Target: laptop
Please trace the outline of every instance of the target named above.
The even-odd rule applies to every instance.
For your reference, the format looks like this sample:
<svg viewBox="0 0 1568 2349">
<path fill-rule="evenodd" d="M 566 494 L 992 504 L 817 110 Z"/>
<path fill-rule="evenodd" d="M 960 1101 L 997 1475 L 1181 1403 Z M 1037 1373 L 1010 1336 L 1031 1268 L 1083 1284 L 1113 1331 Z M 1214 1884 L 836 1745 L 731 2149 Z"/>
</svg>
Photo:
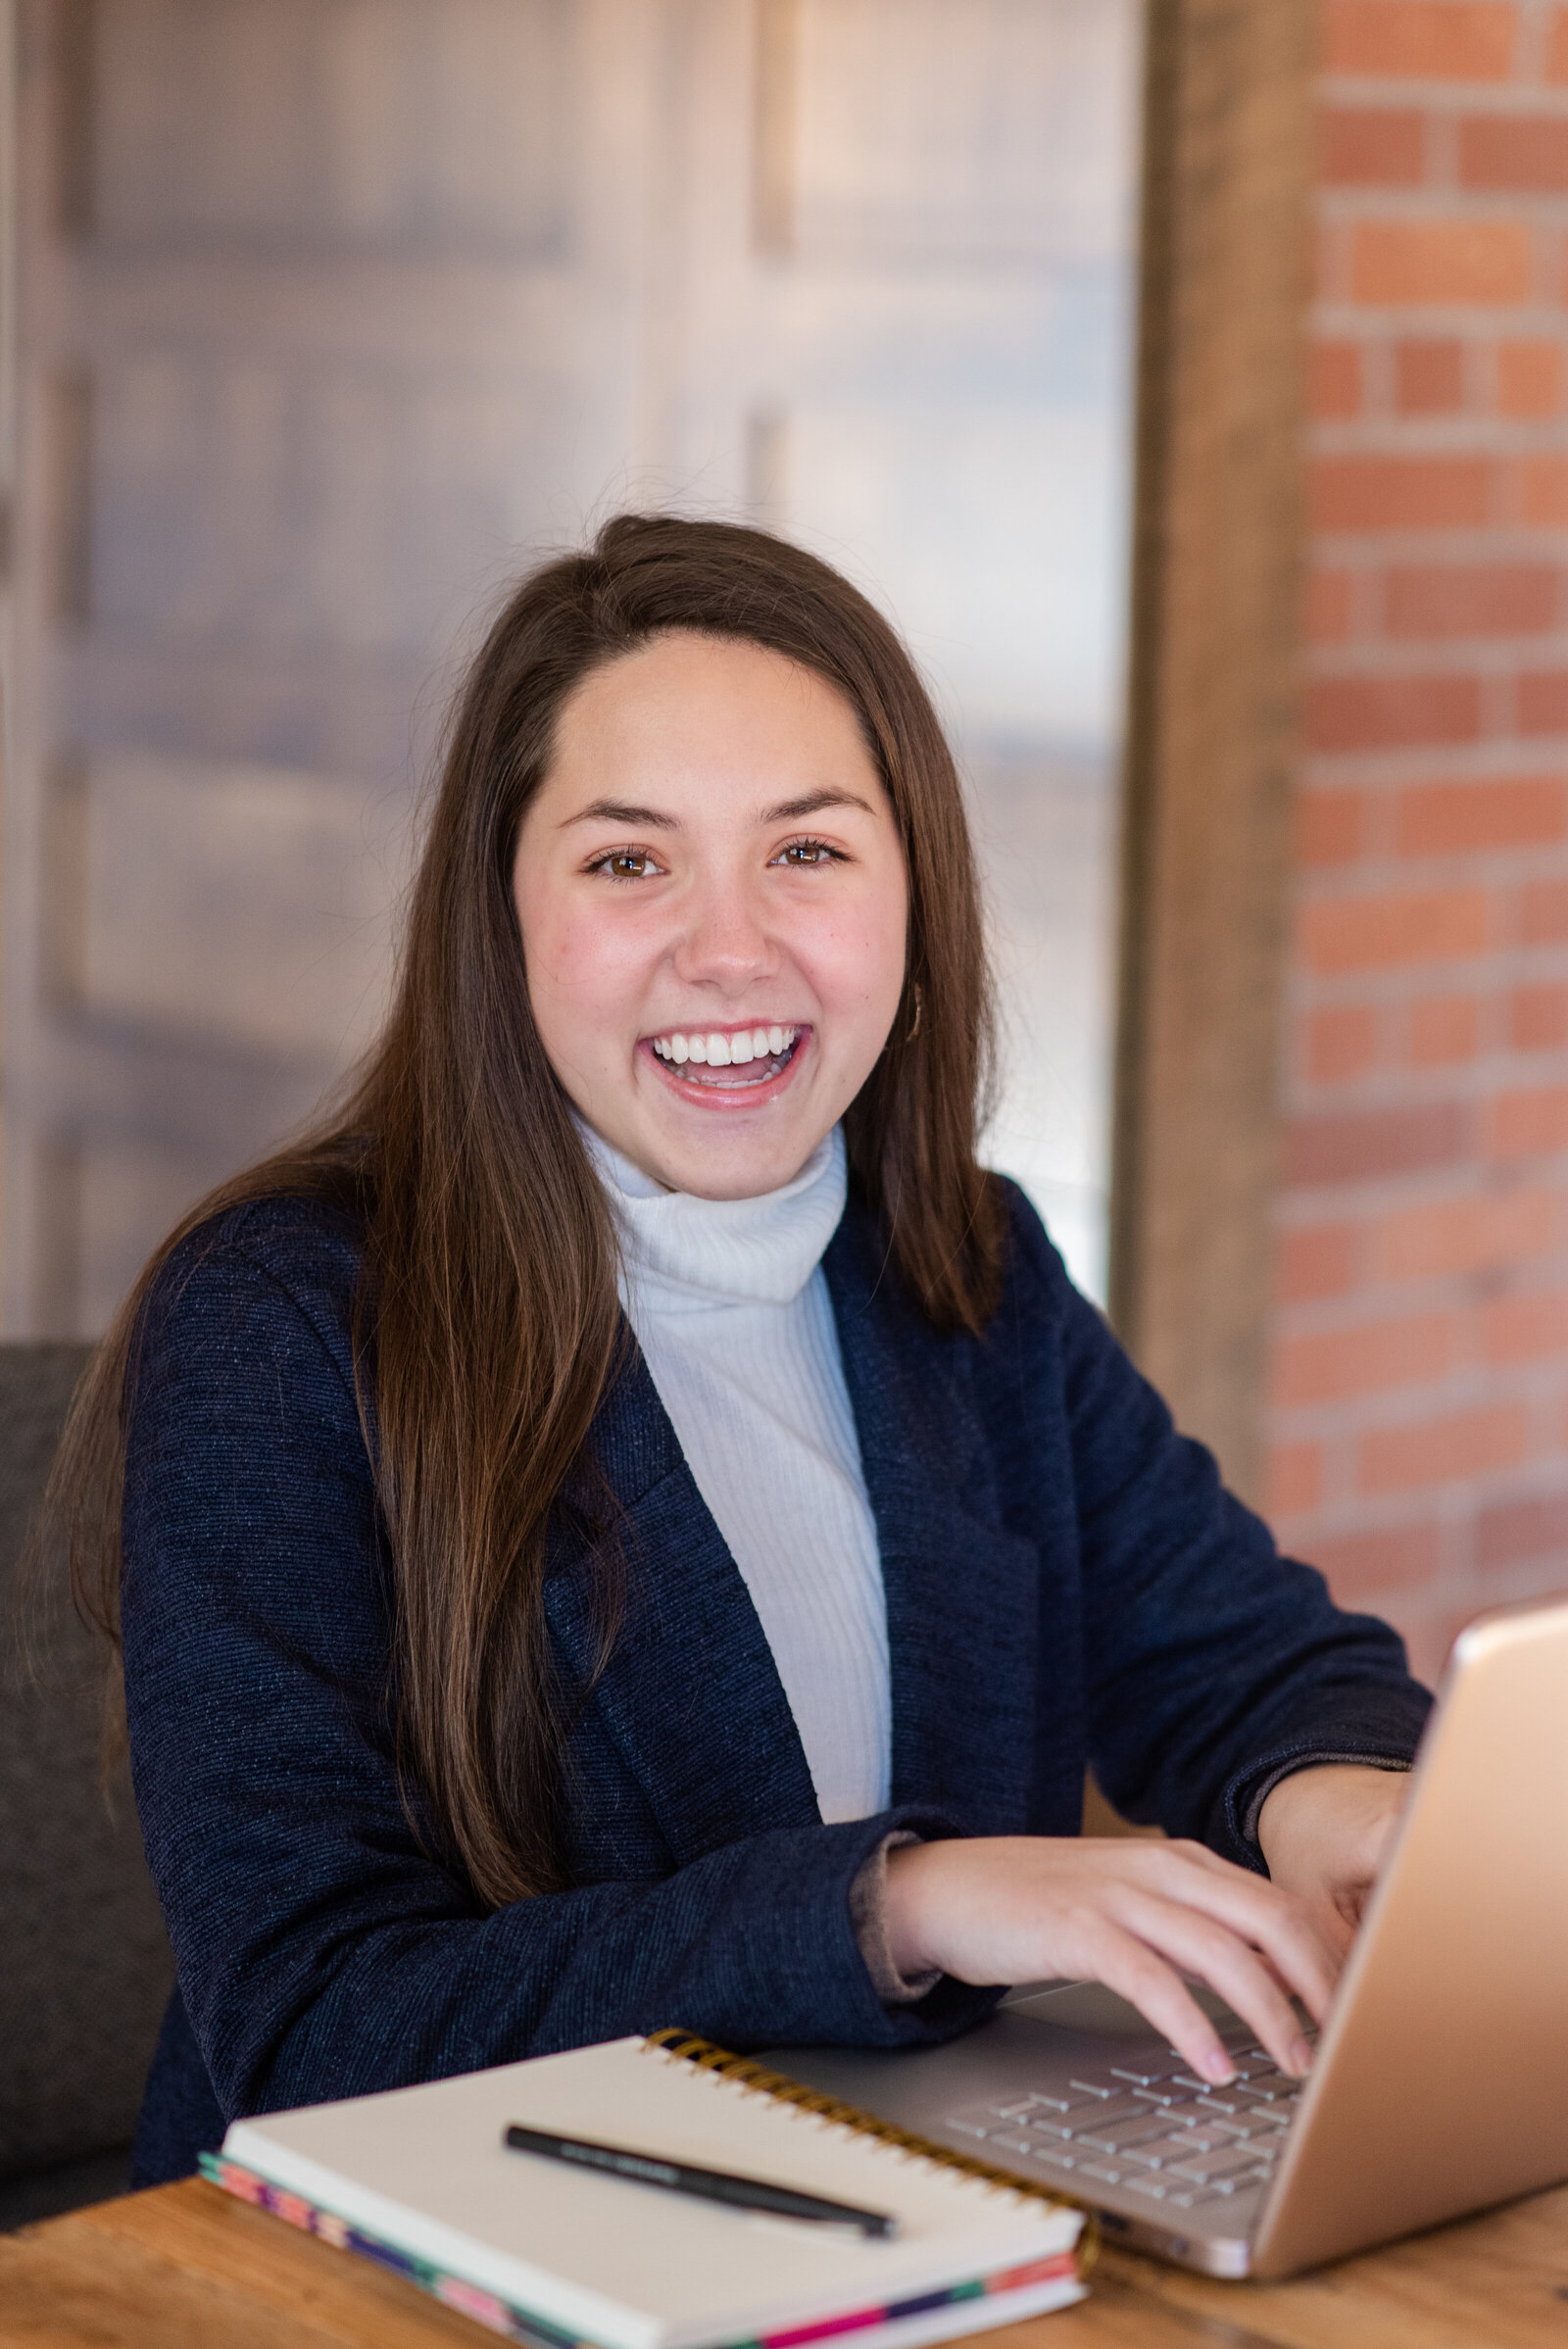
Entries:
<svg viewBox="0 0 1568 2349">
<path fill-rule="evenodd" d="M 1568 1597 L 1482 1616 L 1457 1639 L 1417 1762 L 1398 1835 L 1372 1897 L 1304 2083 L 1281 2076 L 1247 2026 L 1206 1993 L 1200 1992 L 1237 2065 L 1228 2088 L 1207 2087 L 1133 2008 L 1098 1984 L 1043 1984 L 1014 1989 L 986 2023 L 947 2046 L 900 2052 L 788 2048 L 769 2051 L 769 2064 L 893 2123 L 1093 2205 L 1109 2237 L 1215 2276 L 1275 2278 L 1568 2178 Z"/>
</svg>

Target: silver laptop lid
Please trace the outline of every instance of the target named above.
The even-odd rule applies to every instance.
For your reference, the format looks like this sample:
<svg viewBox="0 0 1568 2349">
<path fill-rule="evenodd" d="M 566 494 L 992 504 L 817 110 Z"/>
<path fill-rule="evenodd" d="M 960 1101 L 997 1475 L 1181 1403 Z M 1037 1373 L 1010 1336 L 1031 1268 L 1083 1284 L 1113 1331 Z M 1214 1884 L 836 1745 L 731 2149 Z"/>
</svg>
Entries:
<svg viewBox="0 0 1568 2349">
<path fill-rule="evenodd" d="M 1420 1757 L 1396 1841 L 1354 1948 L 1252 2244 L 1251 2273 L 1277 2276 L 1553 2182 L 1568 2175 L 1568 1597 L 1482 1617 L 1459 1637 L 1440 1690 L 1439 1710 Z"/>
</svg>

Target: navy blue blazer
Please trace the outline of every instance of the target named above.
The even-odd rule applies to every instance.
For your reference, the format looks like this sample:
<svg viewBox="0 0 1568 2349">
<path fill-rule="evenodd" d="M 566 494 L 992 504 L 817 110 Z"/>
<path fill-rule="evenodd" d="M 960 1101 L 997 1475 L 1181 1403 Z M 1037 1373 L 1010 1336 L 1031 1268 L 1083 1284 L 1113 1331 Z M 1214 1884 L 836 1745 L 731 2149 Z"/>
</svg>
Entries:
<svg viewBox="0 0 1568 2349">
<path fill-rule="evenodd" d="M 184 2174 L 231 2116 L 369 2091 L 675 2023 L 741 2049 L 796 2040 L 894 2047 L 947 2036 L 980 2018 L 998 1994 L 944 1979 L 917 2004 L 883 2005 L 858 1951 L 848 1896 L 858 1869 L 893 1828 L 933 1835 L 1078 1832 L 1086 1761 L 1121 1810 L 1258 1866 L 1244 1832 L 1249 1794 L 1290 1760 L 1336 1753 L 1409 1759 L 1429 1705 L 1387 1626 L 1335 1610 L 1316 1572 L 1279 1557 L 1263 1525 L 1231 1497 L 1068 1278 L 1024 1197 L 1012 1190 L 1004 1301 L 984 1338 L 937 1336 L 890 1271 L 884 1239 L 853 1199 L 824 1258 L 886 1587 L 892 1691 L 892 1808 L 865 1821 L 824 1826 L 791 1712 L 758 1618 L 636 1348 L 594 1422 L 596 1454 L 620 1504 L 627 1613 L 609 1666 L 585 1701 L 568 1748 L 563 1818 L 569 1889 L 486 1911 L 399 1786 L 389 1714 L 391 1577 L 353 1384 L 349 1332 L 361 1234 L 337 1209 L 274 1199 L 228 1212 L 181 1246 L 148 1300 L 130 1400 L 123 1517 L 124 1677 L 137 1805 L 179 1976 L 147 2091 L 136 2162 L 141 2183 Z M 592 1537 L 564 1509 L 547 1544 L 547 1622 L 566 1693 L 586 1688 L 594 1647 Z"/>
</svg>

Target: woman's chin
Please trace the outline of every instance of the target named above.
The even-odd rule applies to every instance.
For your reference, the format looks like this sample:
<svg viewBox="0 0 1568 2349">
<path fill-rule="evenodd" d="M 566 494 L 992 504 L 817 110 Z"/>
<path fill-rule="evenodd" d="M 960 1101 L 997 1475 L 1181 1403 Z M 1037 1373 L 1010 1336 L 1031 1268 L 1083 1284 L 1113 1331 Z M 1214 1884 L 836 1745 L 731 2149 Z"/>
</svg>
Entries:
<svg viewBox="0 0 1568 2349">
<path fill-rule="evenodd" d="M 759 1197 L 782 1187 L 799 1172 L 835 1122 L 805 1115 L 805 1101 L 783 1117 L 760 1108 L 753 1116 L 731 1113 L 715 1116 L 683 1103 L 662 1104 L 662 1114 L 648 1120 L 634 1157 L 667 1188 L 717 1200 Z"/>
</svg>

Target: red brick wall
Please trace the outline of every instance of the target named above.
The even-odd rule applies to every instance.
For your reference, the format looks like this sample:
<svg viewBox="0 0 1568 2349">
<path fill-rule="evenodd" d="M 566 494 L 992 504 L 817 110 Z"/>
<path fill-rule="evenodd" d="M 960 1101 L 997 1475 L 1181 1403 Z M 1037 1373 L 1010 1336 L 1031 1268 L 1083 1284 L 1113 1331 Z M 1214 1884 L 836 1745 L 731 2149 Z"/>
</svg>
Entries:
<svg viewBox="0 0 1568 2349">
<path fill-rule="evenodd" d="M 1568 1585 L 1568 7 L 1538 0 L 1325 0 L 1313 383 L 1309 666 L 1285 1046 L 1286 1134 L 1271 1421 L 1272 1504 L 1283 1539 L 1326 1568 L 1342 1599 L 1374 1604 L 1401 1625 L 1423 1669 L 1434 1670 L 1456 1622 L 1483 1603 Z"/>
</svg>

